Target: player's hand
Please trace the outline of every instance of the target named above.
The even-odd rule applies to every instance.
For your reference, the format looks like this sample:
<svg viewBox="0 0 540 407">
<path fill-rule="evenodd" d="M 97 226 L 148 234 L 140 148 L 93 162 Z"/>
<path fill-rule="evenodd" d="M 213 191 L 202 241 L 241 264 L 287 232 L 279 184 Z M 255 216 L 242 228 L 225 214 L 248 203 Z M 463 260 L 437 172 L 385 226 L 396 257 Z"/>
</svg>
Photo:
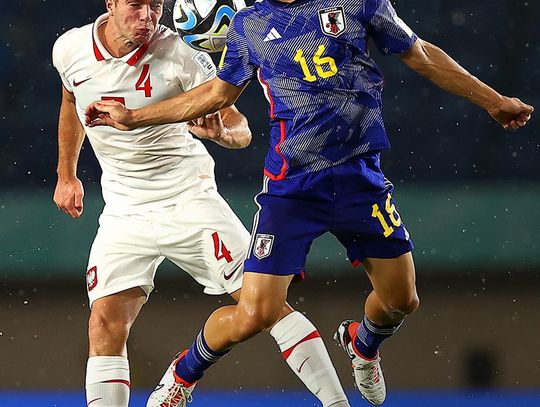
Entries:
<svg viewBox="0 0 540 407">
<path fill-rule="evenodd" d="M 112 100 L 106 100 L 104 101 L 97 101 L 90 104 L 85 111 L 85 119 L 86 125 L 90 127 L 103 126 L 109 126 L 117 129 L 126 131 L 135 128 L 132 118 L 132 111 L 128 109 L 120 102 Z"/>
<path fill-rule="evenodd" d="M 500 124 L 507 130 L 515 130 L 526 125 L 531 118 L 534 108 L 531 106 L 524 103 L 517 98 L 510 98 L 503 96 L 498 105 L 487 109 L 488 113 Z"/>
<path fill-rule="evenodd" d="M 76 219 L 82 215 L 83 211 L 83 205 L 84 191 L 82 183 L 78 178 L 68 179 L 63 179 L 59 178 L 55 190 L 53 199 L 58 208 L 62 210 L 73 218 Z"/>
<path fill-rule="evenodd" d="M 219 144 L 221 144 L 222 139 L 226 137 L 226 129 L 219 111 L 214 113 L 206 115 L 205 117 L 196 119 L 188 122 L 188 128 L 190 132 L 199 138 L 211 140 Z"/>
</svg>

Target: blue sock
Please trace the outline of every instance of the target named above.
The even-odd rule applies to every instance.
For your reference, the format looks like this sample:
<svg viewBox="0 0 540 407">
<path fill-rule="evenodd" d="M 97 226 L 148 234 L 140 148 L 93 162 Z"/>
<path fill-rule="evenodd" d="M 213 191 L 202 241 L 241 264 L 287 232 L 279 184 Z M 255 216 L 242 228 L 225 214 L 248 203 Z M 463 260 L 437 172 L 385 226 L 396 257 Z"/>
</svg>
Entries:
<svg viewBox="0 0 540 407">
<path fill-rule="evenodd" d="M 388 325 L 384 326 L 378 325 L 369 320 L 365 315 L 356 332 L 356 335 L 354 339 L 354 346 L 360 354 L 367 358 L 374 358 L 377 354 L 379 347 L 383 341 L 394 334 L 398 330 L 402 323 L 402 322 L 396 325 Z"/>
<path fill-rule="evenodd" d="M 176 374 L 188 383 L 194 383 L 203 377 L 205 371 L 222 357 L 230 351 L 230 350 L 223 352 L 217 352 L 210 349 L 205 340 L 203 335 L 203 331 L 201 330 L 196 339 L 187 352 L 184 357 L 179 360 L 176 366 Z"/>
</svg>

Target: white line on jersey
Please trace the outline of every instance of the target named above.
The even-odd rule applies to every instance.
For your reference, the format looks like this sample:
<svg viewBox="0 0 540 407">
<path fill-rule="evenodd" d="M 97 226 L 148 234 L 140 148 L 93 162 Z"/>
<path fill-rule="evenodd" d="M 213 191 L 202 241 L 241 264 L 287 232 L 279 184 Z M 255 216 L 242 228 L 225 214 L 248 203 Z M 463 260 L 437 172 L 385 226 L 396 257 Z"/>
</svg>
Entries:
<svg viewBox="0 0 540 407">
<path fill-rule="evenodd" d="M 263 42 L 271 41 L 275 40 L 280 39 L 282 38 L 278 31 L 273 27 L 264 39 Z"/>
</svg>

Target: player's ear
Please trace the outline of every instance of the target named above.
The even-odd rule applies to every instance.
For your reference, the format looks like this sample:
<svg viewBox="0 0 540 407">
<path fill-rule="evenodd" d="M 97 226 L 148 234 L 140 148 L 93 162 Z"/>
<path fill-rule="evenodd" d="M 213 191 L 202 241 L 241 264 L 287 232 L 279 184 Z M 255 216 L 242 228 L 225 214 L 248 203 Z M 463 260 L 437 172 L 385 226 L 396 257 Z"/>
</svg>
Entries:
<svg viewBox="0 0 540 407">
<path fill-rule="evenodd" d="M 115 3 L 119 0 L 105 0 L 105 2 L 106 8 L 110 15 L 112 15 L 114 11 L 114 7 Z"/>
</svg>

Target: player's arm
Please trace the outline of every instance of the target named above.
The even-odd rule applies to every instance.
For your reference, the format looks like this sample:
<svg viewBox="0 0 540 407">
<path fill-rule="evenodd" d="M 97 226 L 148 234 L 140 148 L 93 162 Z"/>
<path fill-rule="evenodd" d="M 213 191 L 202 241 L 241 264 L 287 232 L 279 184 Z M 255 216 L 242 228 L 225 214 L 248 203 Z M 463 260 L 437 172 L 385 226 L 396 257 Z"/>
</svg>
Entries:
<svg viewBox="0 0 540 407">
<path fill-rule="evenodd" d="M 199 138 L 211 140 L 224 147 L 234 149 L 247 147 L 250 143 L 252 138 L 250 129 L 246 117 L 238 111 L 234 105 L 200 118 L 190 121 L 188 124 L 189 131 Z"/>
<path fill-rule="evenodd" d="M 138 109 L 130 110 L 118 102 L 112 101 L 97 101 L 90 104 L 86 110 L 86 124 L 91 127 L 102 125 L 107 125 L 122 130 L 129 130 L 139 127 L 189 121 L 209 114 L 233 105 L 244 89 L 230 84 L 217 78 L 215 78 L 196 87 L 187 92 L 178 95 L 170 99 Z"/>
<path fill-rule="evenodd" d="M 81 216 L 83 212 L 83 202 L 84 192 L 82 184 L 76 175 L 78 160 L 85 134 L 84 129 L 77 115 L 74 95 L 62 87 L 62 100 L 60 109 L 58 131 L 58 161 L 57 172 L 58 178 L 53 199 L 57 206 L 73 218 L 77 218 Z"/>
<path fill-rule="evenodd" d="M 517 129 L 526 125 L 534 109 L 516 98 L 510 98 L 502 95 L 469 73 L 440 48 L 419 38 L 410 49 L 401 54 L 401 58 L 406 65 L 444 90 L 451 93 L 464 98 L 482 107 L 499 123 L 506 129 Z"/>
</svg>

